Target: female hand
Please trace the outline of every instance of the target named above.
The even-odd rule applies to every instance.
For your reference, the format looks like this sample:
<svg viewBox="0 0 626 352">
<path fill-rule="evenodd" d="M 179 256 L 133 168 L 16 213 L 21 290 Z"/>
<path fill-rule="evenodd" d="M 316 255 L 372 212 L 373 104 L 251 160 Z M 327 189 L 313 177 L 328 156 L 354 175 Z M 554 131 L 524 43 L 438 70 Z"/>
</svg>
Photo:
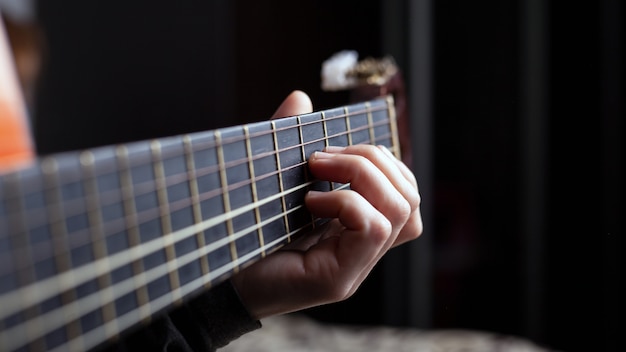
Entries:
<svg viewBox="0 0 626 352">
<path fill-rule="evenodd" d="M 344 300 L 353 294 L 381 258 L 390 248 L 418 237 L 423 230 L 419 209 L 420 199 L 415 178 L 410 170 L 384 147 L 359 145 L 347 147 L 327 147 L 323 152 L 316 152 L 309 158 L 309 167 L 313 176 L 321 180 L 351 184 L 351 189 L 331 192 L 309 192 L 304 199 L 307 207 L 315 216 L 333 219 L 314 234 L 304 236 L 304 240 L 277 252 L 243 270 L 231 279 L 249 313 L 257 319 L 298 310 L 318 305 Z M 274 116 L 289 116 L 312 112 L 312 106 L 308 96 L 297 90 L 287 97 Z"/>
</svg>

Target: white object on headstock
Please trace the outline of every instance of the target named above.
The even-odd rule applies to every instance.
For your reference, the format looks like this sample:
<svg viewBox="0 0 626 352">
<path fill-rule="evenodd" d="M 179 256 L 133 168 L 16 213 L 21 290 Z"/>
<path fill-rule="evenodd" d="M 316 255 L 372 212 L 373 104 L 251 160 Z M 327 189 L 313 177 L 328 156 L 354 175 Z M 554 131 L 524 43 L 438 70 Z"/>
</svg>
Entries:
<svg viewBox="0 0 626 352">
<path fill-rule="evenodd" d="M 353 77 L 348 76 L 348 72 L 356 66 L 358 58 L 358 54 L 356 51 L 346 50 L 335 54 L 325 61 L 323 62 L 321 75 L 322 81 L 322 89 L 326 91 L 332 91 L 343 90 L 351 88 L 357 84 L 357 80 Z"/>
</svg>

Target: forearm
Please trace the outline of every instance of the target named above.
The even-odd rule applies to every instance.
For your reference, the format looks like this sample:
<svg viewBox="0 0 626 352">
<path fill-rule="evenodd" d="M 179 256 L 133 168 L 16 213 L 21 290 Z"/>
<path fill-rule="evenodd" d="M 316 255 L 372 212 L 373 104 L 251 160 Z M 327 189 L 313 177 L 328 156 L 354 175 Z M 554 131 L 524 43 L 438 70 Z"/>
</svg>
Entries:
<svg viewBox="0 0 626 352">
<path fill-rule="evenodd" d="M 152 321 L 149 325 L 131 333 L 112 345 L 107 346 L 102 351 L 135 351 L 139 350 L 154 351 L 214 351 L 246 333 L 261 327 L 260 322 L 253 319 L 241 302 L 231 283 L 227 281 L 202 294 L 175 310 Z"/>
</svg>

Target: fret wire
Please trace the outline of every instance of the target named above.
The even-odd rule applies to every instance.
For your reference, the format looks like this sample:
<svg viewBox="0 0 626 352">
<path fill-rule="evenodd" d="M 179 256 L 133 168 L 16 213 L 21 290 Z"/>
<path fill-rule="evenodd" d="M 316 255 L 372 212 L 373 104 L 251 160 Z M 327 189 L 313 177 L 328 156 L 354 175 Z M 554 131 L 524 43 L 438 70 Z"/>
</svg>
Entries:
<svg viewBox="0 0 626 352">
<path fill-rule="evenodd" d="M 370 143 L 373 144 L 375 143 L 375 131 L 374 131 L 372 111 L 371 111 L 369 102 L 365 102 L 366 107 L 367 115 L 369 129 Z"/>
<path fill-rule="evenodd" d="M 328 147 L 329 145 L 329 139 L 330 137 L 328 136 L 327 121 L 326 114 L 323 110 L 321 113 L 322 124 L 323 126 L 324 140 L 325 146 Z"/>
<path fill-rule="evenodd" d="M 350 123 L 348 109 L 347 107 L 344 107 L 344 111 L 346 128 L 346 132 L 348 140 L 348 144 L 349 146 L 353 145 L 352 137 L 352 133 Z"/>
<path fill-rule="evenodd" d="M 401 150 L 399 140 L 399 135 L 397 127 L 397 118 L 396 113 L 394 107 L 394 99 L 392 95 L 388 95 L 386 99 L 387 106 L 387 110 L 390 132 L 391 130 L 393 149 L 394 155 L 401 161 Z"/>
<path fill-rule="evenodd" d="M 137 284 L 143 287 L 145 283 L 144 268 L 143 262 L 140 259 L 140 246 L 141 242 L 138 225 L 138 216 L 136 212 L 135 194 L 130 167 L 129 153 L 126 145 L 122 145 L 117 148 L 116 153 L 118 164 L 120 169 L 119 173 L 123 204 L 125 232 L 128 245 L 128 251 L 132 257 L 138 258 L 130 261 L 124 265 L 130 263 L 133 274 Z M 103 322 L 113 331 L 114 336 L 118 336 L 123 330 L 118 321 L 118 312 L 113 299 L 109 302 L 114 319 Z M 110 255 L 108 259 L 111 266 L 111 272 L 117 268 L 113 259 Z M 107 296 L 114 296 L 109 290 L 110 285 L 104 290 Z M 147 295 L 147 292 L 142 292 L 136 291 L 137 299 L 140 300 L 139 295 Z"/>
<path fill-rule="evenodd" d="M 95 172 L 94 167 L 94 154 L 90 151 L 84 151 L 81 155 L 81 164 L 84 173 L 87 177 L 85 183 L 87 189 L 86 196 L 86 200 L 88 208 L 88 219 L 90 226 L 90 234 L 94 235 L 100 240 L 92 242 L 92 248 L 96 262 L 100 265 L 100 271 L 105 272 L 110 272 L 110 268 L 105 244 L 103 238 L 103 222 L 98 209 L 99 197 L 98 187 L 94 176 Z M 115 311 L 112 303 L 106 303 L 107 299 L 114 299 L 101 294 L 101 306 L 100 311 L 102 314 L 103 321 L 115 320 Z M 107 287 L 111 285 L 111 279 L 110 274 L 99 275 L 97 280 L 99 289 Z M 108 334 L 117 334 L 116 330 L 107 331 Z"/>
<path fill-rule="evenodd" d="M 6 188 L 9 194 L 14 193 L 14 201 L 8 203 L 11 207 L 19 209 L 15 213 L 20 214 L 9 221 L 15 224 L 18 230 L 14 231 L 17 235 L 11 238 L 12 248 L 24 248 L 23 252 L 18 254 L 15 250 L 11 255 L 18 263 L 16 265 L 10 262 L 6 263 L 14 269 L 25 268 L 28 270 L 19 270 L 19 275 L 18 279 L 19 285 L 26 285 L 37 280 L 34 268 L 30 265 L 34 262 L 32 252 L 32 246 L 29 245 L 30 239 L 29 240 L 28 222 L 25 216 L 27 212 L 24 205 L 23 186 L 16 174 L 12 174 L 10 181 L 15 186 Z"/>
<path fill-rule="evenodd" d="M 297 122 L 300 142 L 301 148 L 302 160 L 306 162 L 307 158 L 305 150 L 305 144 L 304 140 L 303 133 L 301 118 L 300 116 L 297 116 Z M 305 178 L 305 182 L 309 182 L 309 173 L 310 172 L 306 171 L 304 172 Z M 310 214 L 312 226 L 315 228 L 315 219 L 313 214 Z"/>
<path fill-rule="evenodd" d="M 324 141 L 325 147 L 329 147 L 329 139 L 332 138 L 328 136 L 327 121 L 326 114 L 323 110 L 321 113 L 323 127 L 324 137 Z M 329 182 L 330 188 L 331 190 L 335 190 L 335 183 L 333 182 Z"/>
<path fill-rule="evenodd" d="M 275 157 L 277 169 L 280 170 L 282 169 L 280 159 L 280 154 L 279 150 L 277 133 L 275 121 L 271 121 L 271 126 L 273 133 L 274 150 L 276 150 Z M 278 172 L 279 186 L 279 190 L 280 194 L 284 194 L 284 186 L 282 174 L 281 172 Z M 285 224 L 286 232 L 289 233 L 290 231 L 290 227 L 289 220 L 286 214 L 283 219 Z M 281 202 L 282 212 L 285 213 L 287 209 L 285 197 L 281 196 Z M 291 242 L 291 238 L 289 237 L 287 242 Z"/>
<path fill-rule="evenodd" d="M 248 159 L 248 166 L 250 177 L 251 188 L 253 201 L 253 204 L 259 201 L 258 197 L 256 175 L 253 161 L 253 157 L 249 127 L 247 126 L 243 126 L 244 133 L 246 144 L 246 152 Z M 263 228 L 259 227 L 257 230 L 257 234 L 260 248 L 265 248 L 264 239 Z M 254 210 L 256 223 L 258 224 L 261 222 L 261 218 L 260 211 L 259 207 L 255 207 Z M 265 258 L 266 254 L 264 249 L 261 252 L 261 257 Z"/>
<path fill-rule="evenodd" d="M 151 150 L 153 161 L 153 168 L 155 176 L 155 183 L 157 194 L 159 214 L 161 221 L 162 230 L 163 234 L 171 233 L 172 229 L 171 222 L 165 178 L 165 172 L 161 155 L 161 145 L 159 141 L 153 140 L 151 143 Z M 183 298 L 173 293 L 180 285 L 180 280 L 176 266 L 176 255 L 173 242 L 168 245 L 164 246 L 166 256 L 168 263 L 172 263 L 169 269 L 170 269 L 169 280 L 174 302 L 180 302 Z M 146 293 L 145 301 L 150 302 Z"/>
<path fill-rule="evenodd" d="M 66 306 L 77 299 L 76 295 L 76 291 L 71 288 L 76 287 L 75 279 L 72 274 L 72 266 L 69 251 L 63 251 L 68 247 L 69 236 L 65 222 L 58 222 L 51 224 L 51 236 L 59 240 L 55 242 L 54 252 L 58 253 L 54 256 L 57 273 L 68 272 L 70 275 L 64 276 L 65 280 L 59 280 L 57 284 L 60 289 L 62 304 Z M 53 204 L 62 204 L 60 191 L 58 187 L 60 184 L 58 177 L 58 165 L 57 160 L 53 157 L 47 157 L 42 162 L 41 167 L 43 175 L 43 183 L 47 185 L 46 200 Z M 76 321 L 69 321 L 65 328 L 65 333 L 68 338 L 73 338 L 81 335 L 81 330 Z M 54 218 L 55 214 L 60 220 L 64 218 L 64 209 L 60 206 L 47 208 L 51 214 L 50 218 Z M 75 314 L 75 309 L 70 311 Z"/>
<path fill-rule="evenodd" d="M 197 179 L 196 170 L 193 154 L 193 148 L 190 136 L 186 134 L 183 138 L 184 150 L 186 162 L 189 188 L 190 188 L 191 202 L 193 211 L 194 223 L 200 223 L 203 219 L 200 204 L 200 197 Z M 210 270 L 208 259 L 206 256 L 202 256 L 200 259 L 201 270 L 204 277 L 209 274 Z M 198 231 L 196 234 L 196 242 L 199 248 L 206 246 L 204 235 L 205 231 Z M 207 281 L 206 289 L 211 287 L 211 283 Z"/>
<path fill-rule="evenodd" d="M 225 213 L 230 213 L 231 211 L 228 182 L 224 158 L 223 146 L 221 142 L 221 133 L 219 130 L 214 132 L 214 135 L 217 147 L 217 157 L 218 161 L 223 203 Z M 227 238 L 232 238 L 234 231 L 232 217 L 226 220 Z M 231 243 L 230 248 L 231 260 L 236 260 L 238 255 L 234 239 Z M 232 268 L 236 274 L 239 270 L 238 267 Z"/>
<path fill-rule="evenodd" d="M 24 266 L 34 262 L 32 254 L 27 243 L 29 242 L 28 238 L 29 234 L 27 230 L 27 222 L 25 216 L 26 212 L 16 220 L 22 229 L 22 232 L 16 231 L 17 233 L 21 233 L 23 235 L 14 237 L 14 239 L 18 239 L 24 250 L 19 256 L 15 256 L 16 252 L 12 254 L 20 263 L 24 263 Z M 36 275 L 34 266 L 30 266 L 25 270 L 20 270 L 19 280 L 21 285 L 25 285 L 36 281 Z M 41 314 L 41 310 L 39 305 L 36 305 L 29 308 L 24 311 L 26 319 L 31 319 Z M 33 349 L 45 350 L 46 347 L 43 339 L 31 339 Z M 27 327 L 27 332 L 29 336 L 35 335 L 41 328 L 41 324 L 35 324 Z M 15 186 L 8 189 L 18 194 L 22 187 L 16 174 L 14 177 Z M 22 197 L 16 196 L 15 201 L 10 203 L 19 208 L 25 209 L 22 201 Z M 28 279 L 23 276 L 24 274 L 28 274 Z M 6 329 L 2 325 L 0 331 Z M 18 264 L 17 267 L 22 266 Z"/>
<path fill-rule="evenodd" d="M 143 223 L 140 218 L 140 214 L 137 213 L 135 199 L 138 197 L 136 188 L 133 182 L 129 153 L 127 148 L 124 148 L 123 161 L 126 168 L 124 170 L 124 178 L 121 185 L 126 189 L 124 197 L 128 202 L 125 206 L 125 213 L 127 218 L 130 217 L 130 221 L 127 222 L 128 243 L 131 251 L 140 252 L 142 243 L 139 225 Z M 149 302 L 149 296 L 146 287 L 148 281 L 145 275 L 145 265 L 141 258 L 136 259 L 138 260 L 133 261 L 131 267 L 133 274 L 133 281 L 135 296 L 138 303 L 145 302 Z M 153 154 L 152 157 L 153 167 L 155 174 L 155 180 L 149 183 L 154 187 L 149 191 L 154 191 L 155 187 L 157 188 L 157 198 L 160 203 L 160 196 L 157 183 L 158 177 L 157 168 Z M 119 314 L 115 305 L 115 300 L 110 302 L 115 311 L 115 320 L 119 321 Z M 148 311 L 145 313 L 150 313 L 150 305 L 141 306 Z M 117 323 L 116 327 L 121 332 L 125 329 Z M 157 215 L 152 219 L 157 219 L 161 217 L 157 209 Z M 151 143 L 151 150 L 154 155 L 153 145 Z M 119 298 L 122 296 L 118 296 L 114 298 Z"/>
</svg>

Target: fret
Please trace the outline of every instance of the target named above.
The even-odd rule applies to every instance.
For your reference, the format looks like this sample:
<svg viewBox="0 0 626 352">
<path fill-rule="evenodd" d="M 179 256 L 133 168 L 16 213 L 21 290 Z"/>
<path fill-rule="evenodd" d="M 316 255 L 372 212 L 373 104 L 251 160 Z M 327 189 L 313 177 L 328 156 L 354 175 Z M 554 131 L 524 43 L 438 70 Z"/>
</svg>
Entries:
<svg viewBox="0 0 626 352">
<path fill-rule="evenodd" d="M 384 101 L 372 102 L 371 109 L 372 119 L 374 122 L 373 126 L 374 130 L 375 137 L 374 144 L 381 144 L 391 148 L 392 145 L 392 132 L 388 123 L 387 122 L 389 118 L 386 108 L 385 110 L 386 105 Z"/>
<path fill-rule="evenodd" d="M 329 137 L 328 145 L 333 146 L 347 146 L 349 143 L 347 130 L 345 121 L 344 110 L 340 108 L 336 108 L 334 109 L 326 110 L 326 126 Z"/>
<path fill-rule="evenodd" d="M 224 196 L 219 169 L 216 143 L 214 133 L 197 133 L 189 135 L 193 155 L 193 160 L 195 167 L 196 181 L 198 188 L 200 207 L 203 221 L 207 221 L 211 219 L 220 219 L 225 213 L 223 197 Z M 226 221 L 217 221 L 210 226 L 203 227 L 204 233 L 204 242 L 207 244 L 213 243 L 227 236 L 228 231 L 226 225 Z M 221 248 L 206 255 L 210 271 L 228 264 L 231 260 L 231 255 L 230 248 Z"/>
<path fill-rule="evenodd" d="M 370 138 L 367 113 L 365 104 L 359 104 L 358 106 L 352 107 L 345 107 L 345 113 L 347 117 L 349 126 L 349 133 L 350 143 L 353 145 L 369 143 Z"/>
<path fill-rule="evenodd" d="M 301 151 L 302 149 L 299 122 L 298 117 L 294 118 L 278 120 L 274 121 L 277 128 L 278 148 L 281 163 L 279 166 L 282 176 L 284 190 L 290 190 L 285 196 L 285 200 L 286 210 L 292 209 L 295 205 L 303 203 L 307 189 L 296 187 L 306 182 L 307 175 L 306 158 Z M 311 219 L 310 215 L 305 208 L 299 208 L 298 211 L 289 213 L 288 218 L 289 223 L 292 228 L 297 228 L 304 224 L 311 223 Z"/>
<path fill-rule="evenodd" d="M 278 172 L 279 168 L 278 164 L 280 157 L 276 151 L 274 133 L 265 133 L 268 131 L 273 131 L 273 122 L 268 121 L 248 126 L 250 136 L 249 141 L 251 151 L 255 155 L 252 161 L 252 166 L 255 176 L 256 193 L 257 199 L 253 200 L 257 205 L 258 212 L 260 219 L 259 223 L 265 224 L 261 228 L 263 236 L 262 243 L 266 244 L 272 242 L 286 232 L 286 216 L 280 217 L 269 223 L 265 223 L 266 220 L 278 214 L 284 213 L 284 200 L 282 197 L 267 201 L 277 194 L 281 194 L 282 175 Z"/>
<path fill-rule="evenodd" d="M 250 177 L 251 182 L 252 200 L 253 204 L 257 204 L 259 201 L 259 197 L 257 189 L 256 173 L 255 172 L 253 160 L 254 158 L 250 138 L 250 131 L 249 126 L 243 126 L 245 139 L 246 143 L 246 152 L 248 159 L 248 166 Z M 261 250 L 261 258 L 265 258 L 266 254 L 264 247 L 265 247 L 263 231 L 263 227 L 259 226 L 257 230 L 258 242 L 258 246 Z M 260 224 L 262 220 L 259 207 L 255 207 L 254 211 L 255 221 L 256 224 Z"/>
<path fill-rule="evenodd" d="M 223 146 L 221 143 L 221 131 L 217 130 L 214 135 L 217 146 L 217 156 L 219 168 L 220 181 L 222 188 L 223 209 L 227 213 L 231 212 L 230 200 L 230 196 L 228 188 L 228 177 L 225 164 Z M 236 261 L 237 257 L 237 251 L 235 242 L 231 241 L 229 246 L 231 259 L 230 262 Z M 226 221 L 227 235 L 232 238 L 234 231 L 232 218 L 228 218 Z M 232 268 L 236 274 L 239 269 L 237 265 Z"/>
<path fill-rule="evenodd" d="M 169 216 L 171 226 L 167 232 L 172 232 L 171 236 L 180 230 L 191 227 L 198 222 L 194 218 L 194 206 L 192 196 L 193 181 L 192 176 L 188 169 L 188 162 L 191 155 L 186 151 L 185 138 L 175 137 L 161 139 L 161 149 L 164 183 L 167 188 L 167 203 L 169 203 Z M 174 289 L 175 294 L 182 297 L 180 288 L 192 281 L 202 277 L 203 273 L 203 261 L 208 264 L 206 258 L 199 258 L 188 263 L 182 264 L 179 259 L 187 253 L 197 253 L 204 241 L 201 231 L 184 238 L 174 237 L 172 245 L 175 255 L 168 259 L 168 271 L 173 272 L 177 275 L 177 285 Z M 200 209 L 197 205 L 197 197 L 196 204 L 198 215 L 200 217 Z M 183 300 L 177 300 L 177 304 Z M 197 187 L 195 193 L 197 194 Z"/>
<path fill-rule="evenodd" d="M 3 221 L 6 227 L 6 232 L 0 232 L 0 258 L 4 259 L 0 268 L 0 293 L 2 293 L 19 286 L 23 286 L 35 281 L 35 276 L 33 270 L 21 270 L 10 278 L 1 274 L 12 272 L 10 270 L 27 267 L 33 260 L 32 251 L 27 234 L 28 228 L 28 223 L 23 214 L 26 214 L 24 190 L 19 178 L 15 175 L 11 175 L 7 183 L 4 196 L 12 200 L 6 204 L 5 210 L 7 215 L 11 214 L 14 216 L 7 217 L 7 221 Z M 18 235 L 9 238 L 8 233 L 17 233 Z M 18 248 L 20 252 L 17 256 L 15 252 Z"/>
<path fill-rule="evenodd" d="M 153 140 L 150 145 L 152 156 L 152 162 L 155 179 L 155 183 L 157 194 L 157 200 L 163 234 L 167 234 L 172 233 L 172 226 L 168 198 L 168 191 L 165 179 L 165 169 L 163 165 L 163 160 L 161 154 L 161 144 L 158 140 Z M 148 258 L 158 258 L 155 263 L 160 264 L 165 259 L 168 264 L 169 279 L 172 290 L 172 301 L 179 303 L 182 299 L 177 290 L 180 286 L 180 280 L 177 269 L 176 260 L 176 253 L 173 243 L 164 246 L 165 258 L 161 258 L 161 252 L 152 253 Z M 148 301 L 147 297 L 139 297 L 139 304 L 143 306 Z M 147 267 L 152 267 L 152 264 Z"/>
<path fill-rule="evenodd" d="M 307 150 L 305 140 L 303 133 L 303 122 L 301 116 L 296 116 L 297 126 L 299 134 L 299 142 L 301 150 L 302 156 L 302 160 L 307 160 L 308 158 Z M 315 228 L 315 216 L 312 214 L 308 214 L 306 222 L 309 222 L 309 218 L 312 227 Z M 303 183 L 309 183 L 310 176 L 309 173 L 308 168 L 305 168 L 304 173 L 304 178 Z M 304 208 L 303 210 L 305 213 L 306 211 Z M 306 221 L 303 218 L 302 221 Z"/>
<path fill-rule="evenodd" d="M 323 111 L 322 110 L 321 115 L 323 126 L 324 143 L 326 147 L 330 146 L 330 139 L 329 137 L 327 124 L 326 113 L 327 112 Z M 332 182 L 328 182 L 331 191 L 334 190 L 334 183 Z M 323 189 L 317 189 L 315 190 L 322 191 L 323 191 Z"/>
<path fill-rule="evenodd" d="M 372 112 L 371 104 L 368 102 L 366 102 L 365 105 L 367 113 L 369 136 L 370 138 L 369 143 L 371 144 L 375 144 L 376 142 L 376 137 L 374 127 L 374 122 Z"/>
<path fill-rule="evenodd" d="M 73 182 L 69 188 L 67 183 L 61 184 L 58 165 L 59 161 L 69 161 L 71 158 L 60 158 L 48 157 L 42 161 L 41 166 L 48 204 L 50 218 L 60 220 L 64 218 L 63 213 L 65 209 L 62 202 L 63 200 L 71 199 L 76 196 L 77 191 Z M 57 272 L 67 272 L 71 274 L 72 262 L 71 253 L 66 252 L 69 247 L 69 232 L 72 228 L 69 223 L 69 218 L 67 222 L 59 221 L 54 222 L 51 229 L 54 240 L 54 251 L 56 268 Z M 50 332 L 43 337 L 43 341 L 48 349 L 53 348 L 65 342 L 69 339 L 78 338 L 81 334 L 80 327 L 75 320 L 70 320 L 66 326 L 57 329 Z M 69 289 L 76 286 L 74 275 L 65 275 L 62 280 L 56 281 L 61 293 L 61 303 L 66 306 L 76 300 L 76 291 Z M 77 310 L 75 308 L 68 311 L 70 315 L 77 315 Z M 63 169 L 65 175 L 72 168 L 70 167 L 67 172 Z"/>
<path fill-rule="evenodd" d="M 348 112 L 348 107 L 344 107 L 344 118 L 346 126 L 347 136 L 348 141 L 347 145 L 350 146 L 352 146 L 353 145 L 352 134 L 353 133 L 351 127 L 350 120 L 350 116 Z"/>
<path fill-rule="evenodd" d="M 27 235 L 27 221 L 23 215 L 12 216 L 13 223 L 12 230 L 19 234 L 11 239 L 13 250 L 20 248 L 19 254 L 15 255 L 14 250 L 3 254 L 8 259 L 15 260 L 15 264 L 9 262 L 7 269 L 14 267 L 19 268 L 27 267 L 17 272 L 16 285 L 23 286 L 35 282 L 35 274 L 28 264 L 34 262 Z M 7 205 L 12 209 L 14 214 L 26 214 L 19 211 L 25 209 L 22 185 L 16 174 L 10 181 L 14 184 L 6 189 L 8 194 L 12 193 L 13 201 Z M 15 326 L 41 314 L 41 310 L 39 306 L 33 306 L 3 321 L 0 327 L 3 329 Z M 45 349 L 45 344 L 43 340 L 35 338 L 42 324 L 33 324 L 26 327 L 26 335 L 30 337 L 34 348 Z"/>
<path fill-rule="evenodd" d="M 110 268 L 108 260 L 106 247 L 104 241 L 104 226 L 102 215 L 98 209 L 100 205 L 98 183 L 96 177 L 95 164 L 96 157 L 92 151 L 86 151 L 81 154 L 80 159 L 83 170 L 83 174 L 87 176 L 87 180 L 85 185 L 86 191 L 86 199 L 91 235 L 99 240 L 93 241 L 92 248 L 96 262 L 100 266 L 99 270 L 103 272 L 110 272 Z M 112 305 L 105 302 L 113 300 L 110 295 L 106 296 L 103 293 L 101 301 L 101 308 L 93 311 L 81 317 L 81 326 L 83 334 L 99 327 L 103 321 L 107 321 L 115 319 L 115 312 Z M 110 275 L 100 275 L 96 280 L 96 288 L 100 291 L 104 288 L 111 285 Z M 88 292 L 82 294 L 78 294 L 79 299 L 86 296 Z M 105 332 L 112 335 L 116 333 L 114 330 Z"/>
<path fill-rule="evenodd" d="M 248 161 L 247 141 L 243 127 L 235 127 L 222 130 L 222 149 L 225 163 L 231 210 L 236 210 L 253 203 L 253 184 Z M 260 247 L 258 234 L 255 232 L 247 236 L 243 236 L 235 241 L 236 258 L 244 255 Z M 232 218 L 233 232 L 239 232 L 242 228 L 247 228 L 256 224 L 256 215 L 254 210 L 250 210 L 242 213 Z"/>
<path fill-rule="evenodd" d="M 192 141 L 189 135 L 185 135 L 183 138 L 185 163 L 187 168 L 189 189 L 193 212 L 193 219 L 194 223 L 200 223 L 203 219 L 199 199 L 200 199 L 196 172 L 196 166 L 194 162 Z M 200 263 L 203 282 L 206 288 L 211 288 L 211 283 L 208 279 L 208 275 L 210 271 L 209 263 L 207 257 L 208 256 L 200 256 Z M 204 231 L 198 231 L 195 237 L 196 239 L 197 248 L 202 248 L 206 246 Z"/>
<path fill-rule="evenodd" d="M 130 176 L 127 170 L 128 166 L 127 157 L 127 150 L 122 148 L 107 148 L 96 148 L 90 151 L 93 156 L 94 162 L 91 168 L 100 209 L 99 216 L 102 222 L 102 233 L 103 249 L 109 256 L 129 248 L 131 244 L 129 230 L 131 222 L 136 223 L 133 211 L 134 203 L 125 199 L 133 198 Z M 110 308 L 105 308 L 107 317 L 111 315 Z M 129 212 L 133 213 L 131 219 L 125 216 Z M 105 280 L 110 281 L 110 277 Z"/>
<path fill-rule="evenodd" d="M 348 137 L 349 136 L 344 109 L 340 108 L 336 108 L 334 109 L 326 110 L 326 120 L 327 132 L 329 136 L 328 144 L 331 146 L 345 146 L 349 145 L 350 141 Z M 336 189 L 343 185 L 340 183 L 332 183 L 332 189 Z"/>
<path fill-rule="evenodd" d="M 301 129 L 303 157 L 306 161 L 315 151 L 322 151 L 328 144 L 328 138 L 324 113 L 314 113 L 301 116 L 299 125 Z M 328 191 L 332 190 L 332 183 L 326 182 L 316 181 L 309 189 L 320 191 Z M 307 168 L 305 170 L 305 183 L 312 179 Z M 312 223 L 315 227 L 315 222 Z"/>
<path fill-rule="evenodd" d="M 285 188 L 283 180 L 283 173 L 278 172 L 278 176 L 279 184 L 279 189 L 281 196 L 280 198 L 281 202 L 282 212 L 284 215 L 284 221 L 285 229 L 286 233 L 290 234 L 290 226 L 289 219 L 287 215 L 287 207 L 286 200 L 284 195 L 285 191 Z M 277 127 L 276 120 L 271 120 L 271 126 L 272 130 L 276 162 L 277 170 L 281 170 L 282 168 L 281 157 L 278 138 Z M 291 238 L 289 235 L 287 238 L 287 243 L 291 243 Z"/>
<path fill-rule="evenodd" d="M 126 250 L 130 252 L 132 256 L 139 256 L 139 245 L 141 242 L 135 201 L 133 175 L 131 170 L 131 166 L 128 146 L 120 145 L 116 150 L 119 172 L 119 178 L 122 194 L 125 227 L 125 230 L 116 234 L 117 241 L 122 242 L 124 239 L 127 244 Z M 140 273 L 144 271 L 143 261 L 135 260 L 130 263 L 112 269 L 110 276 L 112 282 L 112 286 L 116 284 L 128 275 L 129 277 L 136 273 Z M 105 331 L 110 332 L 112 337 L 117 338 L 123 328 L 119 326 L 117 318 L 119 317 L 118 306 L 115 302 L 115 298 L 112 290 L 105 290 L 108 297 L 112 298 L 109 304 L 110 310 L 113 314 L 113 320 L 107 320 L 108 316 L 104 316 Z M 137 278 L 143 283 L 145 279 L 142 276 Z M 111 260 L 112 265 L 118 264 Z"/>
<path fill-rule="evenodd" d="M 330 145 L 329 142 L 329 137 L 327 125 L 326 113 L 327 112 L 323 111 L 321 112 L 320 112 L 322 123 L 323 129 L 323 133 L 324 143 L 326 147 Z"/>
<path fill-rule="evenodd" d="M 401 160 L 401 151 L 400 147 L 399 134 L 397 124 L 397 120 L 396 113 L 394 107 L 394 99 L 392 95 L 386 96 L 388 123 L 389 128 L 391 132 L 392 140 L 391 146 L 390 146 L 395 157 Z"/>
</svg>

